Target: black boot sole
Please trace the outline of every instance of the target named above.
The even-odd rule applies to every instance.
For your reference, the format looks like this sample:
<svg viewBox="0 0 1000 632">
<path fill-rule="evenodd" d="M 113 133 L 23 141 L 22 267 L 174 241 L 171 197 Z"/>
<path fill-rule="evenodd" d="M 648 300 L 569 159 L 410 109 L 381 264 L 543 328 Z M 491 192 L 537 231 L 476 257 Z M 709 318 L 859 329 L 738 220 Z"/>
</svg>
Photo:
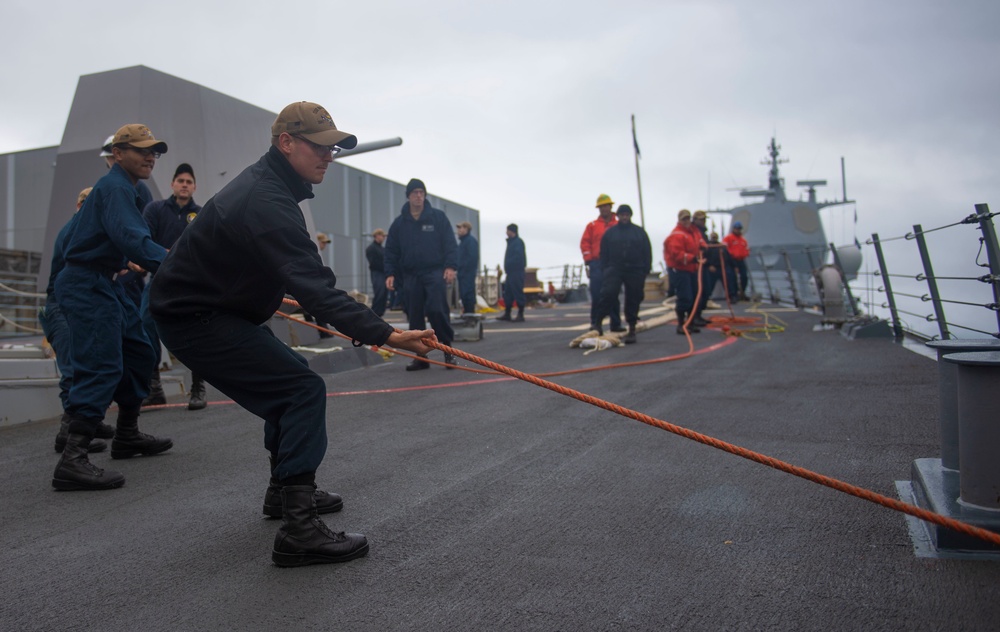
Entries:
<svg viewBox="0 0 1000 632">
<path fill-rule="evenodd" d="M 272 560 L 275 565 L 281 567 L 298 567 L 317 564 L 339 563 L 345 562 L 365 556 L 369 550 L 369 545 L 366 541 L 365 546 L 340 556 L 331 556 L 319 555 L 312 553 L 286 553 L 275 550 L 272 551 Z"/>
<path fill-rule="evenodd" d="M 90 485 L 71 480 L 52 478 L 52 487 L 57 491 L 91 491 L 115 489 L 123 486 L 125 482 L 124 478 L 104 484 L 95 485 L 91 484 Z"/>
<path fill-rule="evenodd" d="M 262 510 L 264 515 L 270 518 L 281 518 L 283 515 L 283 508 L 279 501 L 279 504 L 273 505 L 264 505 Z M 340 512 L 343 508 L 343 502 L 341 502 L 324 506 L 316 505 L 316 511 L 319 515 Z"/>
<path fill-rule="evenodd" d="M 173 445 L 172 441 L 168 441 L 166 445 L 153 449 L 148 449 L 144 450 L 135 448 L 120 449 L 116 449 L 113 442 L 110 455 L 112 459 L 125 459 L 140 455 L 145 456 L 151 456 L 159 454 L 171 449 Z"/>
</svg>

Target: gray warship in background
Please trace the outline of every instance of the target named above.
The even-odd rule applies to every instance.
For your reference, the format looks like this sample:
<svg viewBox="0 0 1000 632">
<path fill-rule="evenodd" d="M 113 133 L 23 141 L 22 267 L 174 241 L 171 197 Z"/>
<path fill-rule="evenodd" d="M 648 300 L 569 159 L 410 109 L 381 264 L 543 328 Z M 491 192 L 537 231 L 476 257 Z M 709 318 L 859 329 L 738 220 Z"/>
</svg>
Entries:
<svg viewBox="0 0 1000 632">
<path fill-rule="evenodd" d="M 729 215 L 729 226 L 724 225 L 720 235 L 727 233 L 732 222 L 741 221 L 751 252 L 747 264 L 750 272 L 750 288 L 754 295 L 776 301 L 792 303 L 798 306 L 813 306 L 823 303 L 823 287 L 831 288 L 854 279 L 862 261 L 860 246 L 854 244 L 837 247 L 828 242 L 819 211 L 825 207 L 855 203 L 847 198 L 845 181 L 842 200 L 817 201 L 816 187 L 827 185 L 827 180 L 799 180 L 796 185 L 807 189 L 807 200 L 791 200 L 787 198 L 778 166 L 788 160 L 780 158 L 781 147 L 773 137 L 768 146 L 769 157 L 761 163 L 770 165 L 768 188 L 740 188 L 740 197 L 761 199 L 759 201 L 727 209 L 711 210 L 713 214 Z M 842 179 L 844 174 L 843 158 L 841 159 Z"/>
</svg>

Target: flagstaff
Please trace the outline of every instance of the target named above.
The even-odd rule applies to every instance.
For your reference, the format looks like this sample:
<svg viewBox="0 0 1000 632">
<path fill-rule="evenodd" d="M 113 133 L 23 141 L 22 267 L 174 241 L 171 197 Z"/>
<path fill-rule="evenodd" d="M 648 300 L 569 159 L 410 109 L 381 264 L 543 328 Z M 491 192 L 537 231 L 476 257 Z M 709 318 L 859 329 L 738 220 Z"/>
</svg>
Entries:
<svg viewBox="0 0 1000 632">
<path fill-rule="evenodd" d="M 631 119 L 633 142 L 638 192 L 638 196 L 640 215 L 640 221 L 641 225 L 645 226 L 644 213 L 642 195 L 641 178 L 639 164 L 639 160 L 641 156 L 637 140 L 635 125 L 635 117 L 632 113 Z"/>
</svg>

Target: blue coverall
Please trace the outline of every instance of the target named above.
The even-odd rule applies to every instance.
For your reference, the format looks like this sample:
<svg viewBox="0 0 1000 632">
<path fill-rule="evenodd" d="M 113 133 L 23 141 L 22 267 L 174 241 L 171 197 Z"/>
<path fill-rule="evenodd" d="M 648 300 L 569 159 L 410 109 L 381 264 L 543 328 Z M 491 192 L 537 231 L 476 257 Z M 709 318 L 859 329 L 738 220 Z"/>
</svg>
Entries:
<svg viewBox="0 0 1000 632">
<path fill-rule="evenodd" d="M 137 191 L 128 174 L 117 163 L 95 185 L 77 215 L 73 229 L 68 235 L 64 251 L 66 264 L 55 280 L 55 294 L 70 329 L 72 351 L 73 379 L 65 409 L 71 418 L 69 432 L 92 437 L 113 400 L 123 409 L 138 408 L 148 392 L 148 384 L 156 359 L 142 326 L 138 308 L 126 295 L 121 285 L 115 282 L 116 274 L 130 261 L 155 272 L 167 251 L 153 241 L 140 212 Z"/>
</svg>

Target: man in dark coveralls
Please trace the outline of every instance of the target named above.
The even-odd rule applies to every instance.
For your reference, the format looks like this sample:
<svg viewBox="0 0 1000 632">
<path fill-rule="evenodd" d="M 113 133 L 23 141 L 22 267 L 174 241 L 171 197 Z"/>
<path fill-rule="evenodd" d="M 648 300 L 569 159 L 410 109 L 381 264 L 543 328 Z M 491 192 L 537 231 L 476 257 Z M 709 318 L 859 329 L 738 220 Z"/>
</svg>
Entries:
<svg viewBox="0 0 1000 632">
<path fill-rule="evenodd" d="M 188 225 L 194 220 L 201 208 L 192 198 L 197 188 L 193 167 L 187 163 L 182 163 L 176 168 L 171 184 L 172 195 L 165 199 L 149 203 L 143 210 L 143 217 L 150 229 L 150 234 L 155 242 L 170 249 Z M 158 358 L 157 364 L 150 382 L 150 393 L 143 405 L 165 405 L 166 400 L 160 377 L 159 366 L 160 340 L 155 328 L 155 324 L 149 312 L 148 302 L 149 286 L 144 287 L 140 307 L 144 328 Z M 202 380 L 196 373 L 192 373 L 188 410 L 199 410 L 207 407 L 205 388 Z"/>
<path fill-rule="evenodd" d="M 497 318 L 497 320 L 524 322 L 524 312 L 526 300 L 524 290 L 526 266 L 526 255 L 525 244 L 519 236 L 518 225 L 511 224 L 506 228 L 507 240 L 504 262 L 504 270 L 506 277 L 504 284 L 504 293 L 505 313 Z M 511 314 L 512 308 L 515 301 L 518 306 L 518 315 L 512 319 Z"/>
<path fill-rule="evenodd" d="M 136 182 L 149 178 L 158 156 L 168 150 L 165 142 L 157 140 L 146 125 L 132 124 L 121 127 L 113 137 L 112 148 L 115 165 L 97 182 L 77 214 L 72 232 L 67 236 L 64 252 L 65 266 L 55 280 L 55 294 L 70 329 L 73 380 L 64 410 L 69 416 L 68 434 L 62 456 L 53 475 L 52 486 L 60 490 L 112 489 L 125 484 L 122 473 L 102 470 L 87 460 L 87 449 L 113 400 L 118 403 L 119 410 L 111 450 L 112 459 L 157 454 L 172 448 L 172 442 L 139 432 L 137 421 L 156 357 L 143 330 L 138 308 L 125 294 L 123 287 L 114 280 L 124 266 L 155 271 L 167 252 L 153 241 L 140 213 Z"/>
<path fill-rule="evenodd" d="M 472 224 L 466 220 L 456 225 L 457 232 L 459 240 L 457 278 L 459 286 L 459 293 L 463 308 L 463 315 L 475 313 L 476 305 L 476 278 L 478 273 L 479 259 L 479 246 L 478 241 L 472 234 Z"/>
<path fill-rule="evenodd" d="M 597 330 L 600 335 L 603 318 L 616 308 L 618 294 L 623 284 L 625 289 L 625 304 L 624 311 L 629 330 L 623 338 L 625 344 L 636 343 L 636 327 L 639 309 L 644 296 L 645 280 L 651 269 L 652 261 L 651 243 L 645 230 L 631 221 L 633 213 L 630 206 L 621 204 L 616 212 L 618 223 L 606 230 L 602 237 L 600 249 L 601 266 L 604 274 Z"/>
<path fill-rule="evenodd" d="M 347 561 L 367 554 L 369 545 L 364 535 L 331 531 L 317 515 L 342 509 L 340 496 L 317 490 L 314 477 L 327 448 L 325 380 L 308 368 L 307 360 L 276 338 L 264 323 L 280 308 L 286 292 L 295 298 L 305 310 L 363 344 L 393 346 L 425 355 L 430 350 L 420 339 L 434 339 L 433 330 L 399 332 L 337 287 L 334 272 L 325 267 L 297 204 L 314 196 L 312 186 L 322 182 L 335 152 L 357 146 L 357 137 L 337 129 L 329 113 L 316 103 L 298 102 L 284 108 L 271 126 L 271 149 L 257 162 L 247 168 L 206 203 L 196 220 L 183 232 L 152 281 L 149 304 L 163 342 L 182 363 L 245 408 L 265 420 L 264 444 L 271 457 L 271 481 L 264 498 L 264 514 L 283 517 L 273 546 L 272 559 L 279 567 Z"/>
<path fill-rule="evenodd" d="M 55 296 L 54 282 L 64 266 L 63 251 L 67 237 L 75 226 L 75 211 L 73 216 L 59 232 L 54 242 L 49 281 L 46 290 L 46 302 L 38 317 L 45 335 L 56 355 L 55 359 L 60 373 L 59 387 L 62 406 L 64 410 L 54 444 L 55 451 L 61 453 L 65 446 L 68 435 L 70 418 L 65 409 L 72 380 L 73 371 L 71 359 L 71 346 L 69 329 L 62 311 Z M 95 437 L 88 446 L 88 452 L 93 453 L 100 452 L 106 449 L 106 443 L 102 440 L 114 437 L 114 429 L 105 423 L 100 423 L 96 431 Z M 92 188 L 88 186 L 79 193 L 76 206 L 78 212 Z"/>
<path fill-rule="evenodd" d="M 386 232 L 379 227 L 372 232 L 373 240 L 366 249 L 366 258 L 368 262 L 373 288 L 372 309 L 377 316 L 382 317 L 386 309 L 388 294 L 385 280 L 384 257 L 384 248 L 383 243 L 386 238 Z"/>
<path fill-rule="evenodd" d="M 447 302 L 447 284 L 455 282 L 457 269 L 457 245 L 447 216 L 441 211 L 432 207 L 426 200 L 426 187 L 422 181 L 414 178 L 406 186 L 407 201 L 389 228 L 385 249 L 386 286 L 390 290 L 395 289 L 397 275 L 402 275 L 406 309 L 410 329 L 421 329 L 429 322 L 441 343 L 451 345 L 454 335 L 450 322 L 450 312 Z M 416 358 L 405 369 L 414 371 L 430 368 L 430 363 Z M 453 355 L 445 353 L 444 358 L 447 365 L 456 365 Z"/>
</svg>

